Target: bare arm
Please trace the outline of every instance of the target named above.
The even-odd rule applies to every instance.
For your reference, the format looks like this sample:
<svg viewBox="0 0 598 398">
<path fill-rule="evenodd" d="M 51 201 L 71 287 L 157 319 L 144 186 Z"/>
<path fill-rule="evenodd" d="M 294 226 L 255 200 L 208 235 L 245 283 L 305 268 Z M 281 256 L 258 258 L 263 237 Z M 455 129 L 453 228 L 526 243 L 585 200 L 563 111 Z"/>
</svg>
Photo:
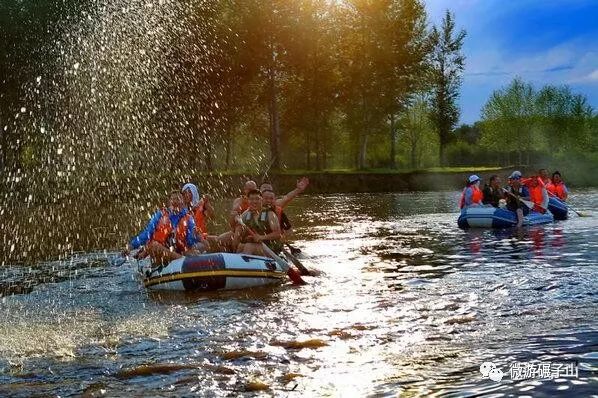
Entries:
<svg viewBox="0 0 598 398">
<path fill-rule="evenodd" d="M 287 206 L 290 202 L 307 188 L 309 184 L 309 180 L 307 177 L 303 177 L 298 181 L 295 189 L 276 201 L 276 205 L 283 208 Z"/>
<path fill-rule="evenodd" d="M 207 220 L 213 218 L 214 214 L 214 209 L 211 203 L 211 199 L 208 195 L 204 195 L 204 214 Z"/>
<path fill-rule="evenodd" d="M 241 198 L 236 198 L 233 203 L 231 210 L 229 214 L 229 224 L 233 229 L 237 224 L 237 217 L 239 216 L 239 212 L 241 203 Z"/>
</svg>

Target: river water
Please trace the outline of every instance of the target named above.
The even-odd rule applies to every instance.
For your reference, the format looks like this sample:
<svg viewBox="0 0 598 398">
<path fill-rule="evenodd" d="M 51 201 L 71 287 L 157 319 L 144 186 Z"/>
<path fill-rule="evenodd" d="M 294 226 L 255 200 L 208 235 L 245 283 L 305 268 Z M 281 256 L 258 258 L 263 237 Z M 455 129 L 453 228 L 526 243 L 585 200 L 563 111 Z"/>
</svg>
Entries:
<svg viewBox="0 0 598 398">
<path fill-rule="evenodd" d="M 167 294 L 144 291 L 127 265 L 115 269 L 106 260 L 116 252 L 79 254 L 68 260 L 41 264 L 43 272 L 21 267 L 3 267 L 3 281 L 26 279 L 35 273 L 37 282 L 15 294 L 0 298 L 0 396 L 235 396 L 239 394 L 283 396 L 472 396 L 476 395 L 585 396 L 598 393 L 598 215 L 517 231 L 460 231 L 456 226 L 458 192 L 305 196 L 294 201 L 287 211 L 295 223 L 302 262 L 323 272 L 319 277 L 308 277 L 309 285 L 297 287 L 288 284 L 269 289 L 208 294 Z M 511 370 L 531 363 L 576 371 L 572 376 L 561 370 L 555 380 L 536 376 L 513 381 Z M 598 206 L 598 190 L 578 192 L 570 203 L 588 211 Z M 499 382 L 481 376 L 479 365 L 490 361 L 505 374 Z"/>
</svg>

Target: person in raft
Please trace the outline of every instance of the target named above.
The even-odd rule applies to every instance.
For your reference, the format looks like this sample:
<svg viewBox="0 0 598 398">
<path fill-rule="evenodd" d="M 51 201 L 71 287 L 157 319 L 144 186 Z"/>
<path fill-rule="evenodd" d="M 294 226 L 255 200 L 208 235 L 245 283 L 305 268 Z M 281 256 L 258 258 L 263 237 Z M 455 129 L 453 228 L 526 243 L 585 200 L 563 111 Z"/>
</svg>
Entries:
<svg viewBox="0 0 598 398">
<path fill-rule="evenodd" d="M 541 177 L 537 176 L 533 176 L 521 181 L 528 188 L 530 200 L 534 203 L 532 210 L 539 213 L 545 213 L 547 208 L 549 199 L 548 194 Z"/>
<path fill-rule="evenodd" d="M 214 209 L 210 201 L 210 197 L 206 195 L 202 195 L 196 184 L 188 183 L 183 186 L 181 191 L 185 205 L 193 216 L 195 223 L 196 231 L 205 239 L 208 235 L 207 221 L 213 217 L 214 213 Z"/>
<path fill-rule="evenodd" d="M 480 185 L 480 178 L 476 175 L 471 175 L 468 179 L 467 185 L 464 189 L 461 196 L 459 203 L 460 210 L 472 206 L 478 206 L 482 205 L 483 194 L 479 187 Z"/>
<path fill-rule="evenodd" d="M 267 256 L 263 249 L 263 244 L 266 244 L 273 252 L 278 253 L 282 251 L 281 234 L 280 224 L 275 212 L 269 207 L 263 207 L 262 193 L 258 190 L 253 190 L 248 193 L 249 208 L 240 216 L 241 221 L 240 242 L 237 251 L 239 253 Z"/>
<path fill-rule="evenodd" d="M 559 171 L 555 171 L 552 175 L 551 181 L 547 184 L 546 188 L 550 195 L 556 197 L 561 200 L 566 201 L 568 196 L 568 190 L 562 179 L 562 177 Z"/>
<path fill-rule="evenodd" d="M 548 185 L 550 182 L 550 178 L 548 172 L 548 170 L 544 168 L 542 168 L 538 170 L 538 175 L 544 184 L 544 185 Z"/>
<path fill-rule="evenodd" d="M 238 219 L 241 214 L 246 211 L 249 207 L 248 193 L 253 190 L 257 190 L 257 184 L 254 180 L 249 180 L 244 183 L 242 191 L 240 196 L 234 199 L 229 215 L 228 222 L 229 220 L 230 230 L 220 235 L 216 239 L 216 244 L 215 251 L 231 252 L 235 252 L 240 243 L 240 236 Z"/>
<path fill-rule="evenodd" d="M 279 220 L 281 228 L 281 232 L 283 233 L 283 240 L 288 239 L 292 232 L 292 225 L 285 212 L 284 209 L 289 203 L 306 189 L 309 184 L 309 180 L 306 176 L 297 181 L 296 188 L 292 191 L 288 193 L 281 198 L 277 199 L 271 183 L 262 183 L 260 187 L 260 191 L 262 194 L 264 207 L 270 207 L 276 214 Z"/>
<path fill-rule="evenodd" d="M 177 190 L 170 194 L 167 206 L 156 211 L 143 231 L 131 240 L 125 249 L 124 254 L 128 254 L 131 249 L 137 249 L 143 246 L 143 248 L 136 257 L 141 258 L 150 257 L 154 265 L 165 265 L 174 260 L 181 257 L 200 241 L 195 232 L 195 223 L 193 218 L 185 206 L 183 200 L 181 193 Z"/>
<path fill-rule="evenodd" d="M 209 196 L 205 195 L 202 196 L 200 191 L 196 185 L 191 183 L 186 183 L 181 190 L 184 202 L 195 222 L 196 234 L 202 240 L 193 247 L 198 253 L 209 252 L 215 252 L 219 251 L 219 246 L 218 236 L 209 235 L 207 225 L 207 221 L 213 217 L 214 213 L 214 209 L 211 203 Z"/>
<path fill-rule="evenodd" d="M 506 190 L 507 196 L 507 209 L 516 213 L 517 215 L 517 227 L 520 228 L 523 222 L 523 217 L 529 213 L 529 208 L 519 199 L 530 200 L 530 194 L 528 188 L 521 183 L 522 174 L 518 171 L 514 171 L 509 178 L 509 184 Z"/>
<path fill-rule="evenodd" d="M 499 207 L 502 199 L 505 199 L 505 194 L 502 188 L 501 183 L 501 178 L 497 175 L 492 175 L 489 180 L 489 183 L 484 186 L 483 193 L 483 198 L 482 203 L 486 205 L 490 205 L 494 207 Z"/>
<path fill-rule="evenodd" d="M 241 195 L 234 200 L 229 216 L 229 222 L 230 226 L 234 229 L 237 224 L 237 217 L 247 210 L 249 207 L 249 201 L 248 196 L 249 192 L 253 191 L 258 189 L 257 183 L 253 180 L 249 180 L 244 183 L 243 189 Z"/>
</svg>

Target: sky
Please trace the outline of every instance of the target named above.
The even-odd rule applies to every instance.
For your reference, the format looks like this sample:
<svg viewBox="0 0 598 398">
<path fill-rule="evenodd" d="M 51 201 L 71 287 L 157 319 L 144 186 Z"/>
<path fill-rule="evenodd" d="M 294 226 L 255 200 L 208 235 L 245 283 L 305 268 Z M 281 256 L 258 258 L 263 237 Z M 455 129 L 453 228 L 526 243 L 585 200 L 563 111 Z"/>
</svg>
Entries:
<svg viewBox="0 0 598 398">
<path fill-rule="evenodd" d="M 479 120 L 482 107 L 493 91 L 508 85 L 513 78 L 518 76 L 531 83 L 537 88 L 547 84 L 558 85 L 569 85 L 574 92 L 586 95 L 592 108 L 598 109 L 598 0 L 425 0 L 430 22 L 439 25 L 447 9 L 454 11 L 457 27 L 467 31 L 463 52 L 467 58 L 460 101 L 462 113 L 460 123 L 472 123 Z"/>
</svg>

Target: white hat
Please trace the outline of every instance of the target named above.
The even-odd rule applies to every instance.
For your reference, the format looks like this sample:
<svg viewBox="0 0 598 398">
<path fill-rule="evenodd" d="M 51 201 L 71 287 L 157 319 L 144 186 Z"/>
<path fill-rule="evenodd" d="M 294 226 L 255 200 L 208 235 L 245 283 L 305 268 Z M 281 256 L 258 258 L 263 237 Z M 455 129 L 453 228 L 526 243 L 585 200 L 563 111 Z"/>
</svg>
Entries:
<svg viewBox="0 0 598 398">
<path fill-rule="evenodd" d="M 509 177 L 509 179 L 520 179 L 522 177 L 522 173 L 519 171 L 514 171 Z"/>
<path fill-rule="evenodd" d="M 471 175 L 468 180 L 470 182 L 468 183 L 473 183 L 480 180 L 480 178 L 476 175 Z"/>
<path fill-rule="evenodd" d="M 191 205 L 196 207 L 200 200 L 201 196 L 201 195 L 196 185 L 195 185 L 191 183 L 188 183 L 183 186 L 181 192 L 187 191 L 185 190 L 190 190 L 190 191 L 192 195 Z"/>
</svg>

